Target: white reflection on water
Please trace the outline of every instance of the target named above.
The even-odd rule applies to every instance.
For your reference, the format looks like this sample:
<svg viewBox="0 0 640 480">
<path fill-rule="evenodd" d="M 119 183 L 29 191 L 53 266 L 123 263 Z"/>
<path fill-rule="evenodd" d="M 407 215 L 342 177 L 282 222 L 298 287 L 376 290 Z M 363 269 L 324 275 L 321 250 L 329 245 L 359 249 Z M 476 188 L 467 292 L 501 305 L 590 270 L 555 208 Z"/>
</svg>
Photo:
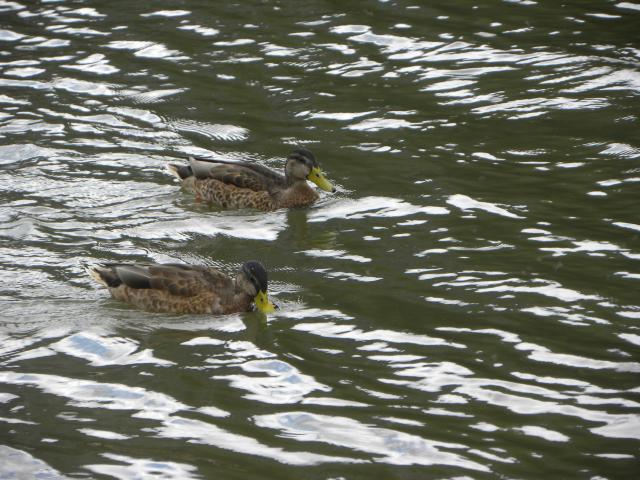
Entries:
<svg viewBox="0 0 640 480">
<path fill-rule="evenodd" d="M 103 464 L 90 464 L 83 467 L 98 474 L 111 476 L 115 478 L 122 479 L 132 480 L 152 478 L 183 480 L 199 479 L 203 477 L 196 474 L 197 468 L 191 465 L 163 460 L 145 459 L 141 459 L 135 458 L 125 455 L 109 453 L 104 453 L 100 455 L 106 459 L 119 463 Z"/>
<path fill-rule="evenodd" d="M 349 449 L 359 450 L 375 455 L 373 460 L 398 465 L 432 465 L 436 464 L 453 465 L 467 469 L 486 472 L 491 471 L 487 466 L 471 461 L 460 455 L 449 452 L 443 452 L 440 448 L 456 449 L 465 448 L 463 445 L 432 441 L 413 435 L 389 429 L 369 426 L 347 417 L 321 415 L 304 412 L 287 412 L 270 415 L 262 415 L 254 417 L 256 424 L 261 427 L 277 429 L 299 441 L 323 442 Z"/>
<path fill-rule="evenodd" d="M 282 317 L 295 319 L 316 318 L 333 318 L 343 320 L 353 320 L 353 317 L 346 314 L 338 310 L 327 310 L 315 308 L 309 308 L 307 309 L 299 309 L 283 312 L 279 314 Z"/>
<path fill-rule="evenodd" d="M 216 339 L 209 337 L 195 337 L 190 340 L 181 343 L 181 345 L 190 346 L 215 345 L 222 345 L 226 342 Z"/>
<path fill-rule="evenodd" d="M 310 392 L 318 391 L 328 392 L 332 389 L 318 382 L 310 376 L 303 374 L 290 364 L 278 359 L 266 359 L 264 360 L 254 360 L 243 363 L 239 366 L 249 375 L 236 374 L 215 376 L 211 378 L 228 380 L 232 386 L 250 392 L 243 397 L 267 403 L 282 404 L 301 402 Z"/>
<path fill-rule="evenodd" d="M 478 201 L 466 195 L 458 194 L 454 195 L 451 195 L 447 201 L 450 204 L 463 210 L 470 210 L 479 209 L 491 213 L 506 217 L 519 219 L 526 218 L 510 212 L 507 210 L 492 203 Z"/>
<path fill-rule="evenodd" d="M 591 256 L 602 256 L 602 252 L 618 252 L 622 253 L 629 252 L 629 250 L 621 247 L 610 242 L 604 241 L 599 242 L 597 241 L 586 240 L 582 241 L 574 241 L 572 242 L 576 247 L 544 247 L 539 249 L 543 251 L 553 252 L 553 256 L 563 256 L 569 253 L 584 252 Z"/>
<path fill-rule="evenodd" d="M 155 16 L 168 17 L 179 17 L 186 16 L 191 14 L 191 12 L 187 10 L 159 10 L 149 13 L 141 14 L 141 17 L 151 17 Z"/>
<path fill-rule="evenodd" d="M 173 365 L 173 362 L 154 357 L 151 349 L 138 350 L 138 343 L 126 338 L 101 336 L 90 332 L 84 332 L 67 336 L 49 347 L 56 351 L 88 360 L 91 365 L 95 366 L 118 365 L 127 365 L 149 363 L 161 366 Z"/>
<path fill-rule="evenodd" d="M 280 448 L 270 447 L 259 442 L 253 438 L 229 432 L 209 423 L 198 420 L 185 418 L 178 416 L 171 416 L 158 431 L 158 436 L 177 439 L 187 439 L 191 442 L 210 445 L 240 453 L 270 458 L 279 462 L 292 465 L 314 465 L 322 463 L 360 463 L 361 461 L 353 458 L 323 455 L 300 451 L 286 451 Z"/>
<path fill-rule="evenodd" d="M 169 238 L 174 239 L 183 239 L 194 233 L 209 236 L 224 235 L 239 238 L 259 240 L 276 240 L 279 234 L 286 226 L 286 213 L 280 212 L 272 212 L 268 214 L 243 215 L 239 214 L 231 215 L 213 212 L 209 213 L 191 212 L 188 218 L 173 220 L 163 220 L 146 224 L 133 229 L 131 233 L 140 238 L 151 239 Z"/>
<path fill-rule="evenodd" d="M 603 298 L 599 296 L 583 294 L 574 290 L 562 287 L 556 282 L 550 282 L 543 279 L 534 279 L 533 282 L 538 283 L 546 283 L 546 285 L 534 286 L 527 286 L 501 285 L 481 288 L 477 290 L 479 293 L 494 292 L 518 292 L 537 293 L 549 297 L 553 297 L 565 302 L 574 302 L 578 300 L 599 300 Z"/>
<path fill-rule="evenodd" d="M 120 434 L 114 432 L 103 430 L 99 430 L 87 428 L 81 428 L 77 430 L 86 435 L 109 440 L 126 440 L 132 437 L 126 435 Z"/>
<path fill-rule="evenodd" d="M 366 116 L 376 112 L 375 111 L 355 112 L 339 112 L 329 113 L 320 111 L 315 113 L 303 112 L 297 115 L 298 116 L 308 113 L 308 118 L 313 119 L 320 119 L 342 121 L 346 121 L 353 120 L 359 117 Z"/>
<path fill-rule="evenodd" d="M 510 277 L 492 280 L 485 280 L 476 275 L 481 275 L 493 277 L 506 274 L 502 272 L 495 272 L 463 271 L 455 274 L 444 272 L 420 274 L 419 279 L 424 280 L 455 277 L 449 281 L 441 281 L 433 283 L 433 287 L 460 287 L 472 290 L 478 293 L 532 293 L 557 299 L 565 303 L 574 303 L 579 301 L 590 300 L 595 301 L 604 299 L 600 295 L 588 294 L 564 287 L 560 283 L 540 278 L 533 278 L 529 280 L 514 277 Z M 416 254 L 416 256 L 422 257 L 435 253 L 445 254 L 449 249 L 432 249 Z M 537 314 L 544 313 L 543 307 L 529 307 L 525 311 Z M 581 313 L 579 319 L 590 318 Z M 418 273 L 414 268 L 410 273 Z M 560 309 L 555 312 L 561 313 Z"/>
<path fill-rule="evenodd" d="M 597 369 L 608 369 L 620 372 L 633 372 L 640 373 L 640 363 L 634 362 L 617 362 L 601 360 L 570 354 L 563 354 L 551 352 L 548 348 L 539 345 L 528 343 L 521 343 L 516 346 L 516 349 L 524 351 L 531 351 L 529 358 L 536 361 L 553 363 L 561 365 L 580 368 Z"/>
<path fill-rule="evenodd" d="M 117 410 L 133 410 L 138 412 L 132 415 L 139 418 L 162 420 L 172 413 L 182 410 L 188 410 L 189 407 L 167 395 L 157 392 L 150 391 L 140 387 L 130 387 L 122 384 L 104 383 L 45 374 L 31 374 L 5 371 L 0 373 L 0 382 L 16 385 L 27 385 L 34 386 L 46 393 L 68 399 L 69 405 L 85 408 L 91 408 Z"/>
<path fill-rule="evenodd" d="M 220 33 L 218 29 L 206 27 L 199 25 L 192 25 L 186 24 L 188 25 L 182 25 L 177 28 L 181 30 L 193 31 L 205 37 L 214 36 Z"/>
<path fill-rule="evenodd" d="M 328 269 L 314 269 L 313 272 L 321 273 L 325 276 L 329 278 L 336 278 L 342 280 L 350 280 L 367 283 L 380 281 L 384 278 L 379 277 L 359 275 L 351 272 L 331 271 Z"/>
<path fill-rule="evenodd" d="M 108 75 L 116 73 L 120 71 L 120 69 L 109 64 L 109 60 L 102 54 L 93 54 L 83 59 L 77 60 L 75 64 L 61 65 L 64 68 L 101 75 Z"/>
<path fill-rule="evenodd" d="M 214 124 L 186 119 L 174 119 L 169 121 L 169 126 L 178 131 L 190 132 L 199 134 L 208 138 L 231 141 L 237 141 L 244 140 L 248 137 L 249 133 L 248 129 L 232 125 L 218 124 Z"/>
<path fill-rule="evenodd" d="M 571 439 L 569 437 L 558 432 L 545 428 L 537 426 L 529 425 L 525 425 L 525 426 L 513 429 L 517 431 L 521 431 L 525 434 L 530 436 L 539 437 L 544 439 L 548 441 L 557 442 L 567 442 Z"/>
<path fill-rule="evenodd" d="M 629 334 L 621 333 L 623 334 L 618 334 L 619 337 L 623 339 L 636 346 L 640 346 L 640 335 L 634 334 Z"/>
<path fill-rule="evenodd" d="M 558 317 L 562 322 L 575 325 L 587 325 L 591 323 L 604 324 L 610 324 L 610 322 L 601 318 L 578 312 L 574 309 L 558 306 L 553 307 L 531 307 L 522 309 L 521 311 L 533 314 L 540 317 Z"/>
<path fill-rule="evenodd" d="M 381 130 L 394 129 L 400 129 L 404 128 L 409 129 L 417 129 L 421 127 L 422 123 L 410 122 L 404 119 L 382 118 L 372 118 L 363 120 L 355 124 L 349 125 L 346 129 L 357 131 L 377 132 Z"/>
<path fill-rule="evenodd" d="M 4 445 L 0 445 L 0 477 L 6 479 L 39 479 L 48 480 L 67 479 L 68 477 L 59 473 L 59 472 L 41 460 L 24 451 Z"/>
<path fill-rule="evenodd" d="M 476 377 L 471 370 L 451 362 L 441 362 L 435 363 L 415 362 L 406 364 L 388 364 L 397 368 L 396 376 L 413 378 L 408 381 L 391 378 L 380 379 L 381 383 L 411 388 L 427 392 L 451 391 L 467 401 L 471 399 L 502 407 L 516 414 L 531 415 L 550 413 L 573 417 L 606 425 L 590 429 L 593 433 L 614 438 L 633 438 L 640 439 L 640 416 L 633 414 L 619 414 L 572 405 L 575 403 L 586 406 L 612 404 L 628 408 L 638 408 L 637 402 L 631 402 L 623 398 L 602 398 L 583 394 L 588 392 L 610 395 L 615 393 L 624 394 L 620 391 L 599 389 L 587 383 L 571 379 L 543 378 L 532 377 L 528 374 L 514 373 L 517 378 L 538 380 L 542 383 L 568 385 L 580 390 L 568 390 L 560 392 L 548 388 L 502 380 Z M 519 343 L 514 345 L 516 350 L 533 351 L 529 358 L 533 360 L 551 362 L 578 368 L 611 369 L 623 372 L 640 372 L 640 364 L 629 362 L 604 362 L 568 355 L 553 354 L 545 348 L 525 343 Z M 516 340 L 507 334 L 505 341 L 511 343 Z M 545 400 L 534 398 L 542 396 Z"/>
<path fill-rule="evenodd" d="M 366 263 L 371 262 L 371 258 L 363 257 L 364 256 L 347 254 L 347 252 L 343 250 L 315 249 L 312 249 L 301 252 L 306 255 L 314 257 L 323 258 L 335 258 L 340 259 L 349 260 L 360 263 Z"/>
<path fill-rule="evenodd" d="M 331 202 L 317 209 L 312 210 L 309 215 L 309 222 L 320 222 L 332 219 L 359 219 L 371 217 L 379 217 L 383 218 L 394 217 L 402 217 L 422 213 L 430 215 L 441 215 L 448 214 L 449 210 L 443 207 L 431 206 L 418 206 L 395 198 L 370 196 L 357 199 L 343 199 Z"/>
<path fill-rule="evenodd" d="M 390 330 L 380 330 L 364 331 L 355 327 L 355 325 L 341 324 L 336 324 L 332 322 L 316 323 L 299 323 L 293 326 L 292 329 L 311 333 L 319 336 L 362 341 L 380 340 L 385 342 L 413 344 L 427 346 L 446 346 L 456 348 L 467 348 L 463 345 L 458 343 L 449 342 L 441 338 Z"/>
<path fill-rule="evenodd" d="M 495 406 L 500 406 L 514 413 L 523 415 L 550 414 L 556 414 L 564 416 L 575 417 L 592 422 L 606 424 L 600 427 L 590 428 L 591 432 L 611 438 L 631 438 L 640 439 L 640 416 L 633 414 L 611 414 L 604 411 L 594 410 L 555 402 L 543 401 L 528 397 L 508 393 L 475 385 L 458 386 L 454 391 L 477 401 L 485 402 Z"/>
<path fill-rule="evenodd" d="M 144 58 L 174 60 L 186 59 L 186 57 L 176 50 L 168 49 L 165 45 L 148 41 L 119 40 L 121 41 L 112 41 L 104 45 L 108 48 L 119 50 L 126 50 L 134 52 L 135 56 Z"/>
</svg>

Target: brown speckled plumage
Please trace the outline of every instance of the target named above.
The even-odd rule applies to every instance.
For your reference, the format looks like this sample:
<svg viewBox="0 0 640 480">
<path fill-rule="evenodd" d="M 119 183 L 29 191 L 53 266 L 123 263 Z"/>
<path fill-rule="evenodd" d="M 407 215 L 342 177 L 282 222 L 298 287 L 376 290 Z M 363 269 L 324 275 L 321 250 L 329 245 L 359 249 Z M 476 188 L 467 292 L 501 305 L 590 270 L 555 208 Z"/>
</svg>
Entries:
<svg viewBox="0 0 640 480">
<path fill-rule="evenodd" d="M 168 165 L 169 171 L 181 180 L 183 187 L 195 195 L 197 200 L 206 202 L 227 209 L 253 208 L 264 211 L 269 211 L 281 208 L 303 207 L 314 203 L 320 196 L 307 182 L 307 178 L 320 185 L 325 182 L 322 188 L 334 190 L 324 178 L 312 153 L 305 149 L 297 149 L 288 157 L 284 175 L 263 166 L 244 162 L 233 162 L 190 159 L 189 165 Z"/>
<path fill-rule="evenodd" d="M 315 202 L 320 196 L 304 182 L 298 182 L 290 187 L 272 192 L 266 191 L 256 191 L 246 188 L 240 188 L 232 184 L 225 183 L 216 179 L 195 179 L 187 188 L 196 194 L 196 198 L 226 209 L 252 208 L 263 211 L 269 211 L 281 208 L 290 208 L 307 206 Z"/>
<path fill-rule="evenodd" d="M 173 313 L 198 313 L 225 314 L 250 310 L 254 293 L 248 292 L 225 274 L 213 268 L 178 264 L 157 264 L 147 265 L 111 264 L 91 267 L 88 271 L 96 281 L 108 287 L 113 297 L 147 311 Z"/>
</svg>

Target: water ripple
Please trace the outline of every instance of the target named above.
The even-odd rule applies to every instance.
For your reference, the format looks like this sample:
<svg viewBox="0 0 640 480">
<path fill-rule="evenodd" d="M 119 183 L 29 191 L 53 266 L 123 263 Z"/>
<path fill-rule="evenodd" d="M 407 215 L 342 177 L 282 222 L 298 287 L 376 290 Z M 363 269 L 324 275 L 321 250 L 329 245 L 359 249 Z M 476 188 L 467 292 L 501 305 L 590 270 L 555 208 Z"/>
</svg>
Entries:
<svg viewBox="0 0 640 480">
<path fill-rule="evenodd" d="M 180 479 L 196 479 L 201 477 L 195 475 L 196 467 L 186 464 L 149 459 L 136 459 L 129 456 L 109 453 L 106 453 L 101 456 L 108 460 L 120 463 L 117 464 L 90 464 L 85 466 L 85 468 L 98 474 L 106 475 L 124 479 L 147 478 Z"/>
<path fill-rule="evenodd" d="M 425 440 L 417 436 L 406 434 L 389 429 L 367 426 L 346 417 L 319 415 L 303 412 L 289 412 L 280 414 L 256 416 L 255 421 L 258 426 L 280 430 L 287 436 L 291 436 L 300 441 L 314 441 L 324 442 L 352 450 L 358 450 L 374 455 L 373 460 L 394 465 L 453 465 L 467 469 L 487 472 L 490 468 L 454 453 L 442 451 L 443 448 L 452 449 L 462 448 L 462 445 L 450 444 Z"/>
<path fill-rule="evenodd" d="M 633 42 L 640 6 L 624 1 L 586 5 L 518 0 L 480 4 L 366 2 L 361 8 L 312 1 L 294 13 L 268 1 L 245 7 L 220 3 L 214 12 L 197 2 L 158 6 L 113 3 L 0 1 L 0 192 L 0 372 L 3 439 L 0 449 L 0 477 L 251 478 L 303 476 L 317 478 L 388 476 L 455 478 L 474 476 L 534 478 L 550 471 L 557 478 L 631 478 L 637 472 L 640 407 L 637 392 L 640 306 L 637 299 L 640 222 L 637 217 L 639 50 Z M 187 262 L 214 266 L 232 274 L 252 257 L 267 264 L 270 292 L 282 308 L 266 318 L 254 312 L 220 317 L 148 314 L 121 304 L 88 279 L 82 266 L 94 262 Z M 282 160 L 295 145 L 311 148 L 338 189 L 309 208 L 264 213 L 224 211 L 194 202 L 164 170 L 165 164 L 198 155 L 282 168 Z"/>
</svg>

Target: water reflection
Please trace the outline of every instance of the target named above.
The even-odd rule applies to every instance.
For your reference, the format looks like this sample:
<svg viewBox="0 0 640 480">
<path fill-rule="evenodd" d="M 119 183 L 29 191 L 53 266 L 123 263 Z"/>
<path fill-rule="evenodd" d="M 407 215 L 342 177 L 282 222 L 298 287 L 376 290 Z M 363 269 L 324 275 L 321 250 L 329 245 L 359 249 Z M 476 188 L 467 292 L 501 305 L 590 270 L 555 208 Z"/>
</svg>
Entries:
<svg viewBox="0 0 640 480">
<path fill-rule="evenodd" d="M 63 479 L 65 476 L 37 458 L 24 451 L 0 444 L 0 475 L 6 478 L 17 478 L 28 475 L 34 478 L 57 479 Z"/>
<path fill-rule="evenodd" d="M 282 430 L 286 435 L 295 437 L 299 441 L 325 442 L 352 450 L 360 450 L 374 455 L 374 461 L 400 465 L 420 465 L 447 464 L 478 471 L 490 471 L 486 466 L 469 460 L 455 453 L 443 452 L 440 448 L 457 449 L 464 447 L 460 445 L 429 441 L 413 435 L 403 434 L 389 429 L 370 427 L 345 417 L 317 415 L 303 412 L 290 412 L 282 414 L 257 416 L 256 422 L 259 426 Z"/>
<path fill-rule="evenodd" d="M 1 1 L 0 56 L 0 362 L 1 478 L 19 475 L 48 478 L 89 475 L 135 478 L 291 477 L 298 465 L 313 478 L 363 477 L 387 467 L 397 476 L 456 478 L 475 475 L 532 478 L 551 470 L 561 477 L 576 476 L 576 464 L 586 478 L 628 478 L 636 472 L 640 405 L 636 398 L 638 365 L 637 237 L 637 98 L 640 86 L 635 39 L 639 6 L 632 1 L 592 5 L 556 5 L 524 0 L 487 5 L 368 2 L 360 9 L 313 2 L 297 10 L 267 2 L 239 11 L 235 4 L 218 4 L 215 12 L 195 1 L 167 8 L 141 4 Z M 282 308 L 267 319 L 251 314 L 223 317 L 154 315 L 121 306 L 90 285 L 81 265 L 90 261 L 184 261 L 220 266 L 238 265 L 251 256 L 269 264 L 270 286 Z M 267 213 L 222 211 L 193 203 L 163 171 L 165 165 L 191 155 L 250 161 L 280 168 L 283 147 L 311 146 L 338 184 L 338 192 L 307 209 Z"/>
<path fill-rule="evenodd" d="M 85 468 L 95 473 L 120 478 L 129 479 L 149 477 L 172 479 L 196 479 L 201 477 L 196 472 L 196 467 L 186 464 L 158 460 L 130 458 L 131 456 L 108 453 L 101 455 L 106 460 L 119 463 L 101 464 L 94 464 L 86 465 Z"/>
<path fill-rule="evenodd" d="M 220 448 L 229 449 L 235 452 L 265 457 L 289 465 L 315 465 L 321 463 L 357 463 L 359 460 L 345 457 L 321 455 L 302 451 L 288 451 L 278 448 L 270 447 L 259 442 L 252 438 L 228 432 L 214 425 L 201 421 L 175 416 L 169 420 L 163 428 L 158 431 L 158 436 L 179 439 L 188 439 L 193 443 L 205 444 Z"/>
</svg>

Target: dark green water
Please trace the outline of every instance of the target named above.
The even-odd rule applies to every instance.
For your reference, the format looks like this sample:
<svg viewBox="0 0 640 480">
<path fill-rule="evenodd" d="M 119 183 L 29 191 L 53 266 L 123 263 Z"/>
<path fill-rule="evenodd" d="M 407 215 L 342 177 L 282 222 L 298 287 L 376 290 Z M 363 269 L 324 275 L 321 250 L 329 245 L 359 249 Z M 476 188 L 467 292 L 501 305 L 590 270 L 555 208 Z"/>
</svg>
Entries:
<svg viewBox="0 0 640 480">
<path fill-rule="evenodd" d="M 449 479 L 632 479 L 640 474 L 640 184 L 640 4 L 636 1 L 434 1 L 160 2 L 0 1 L 0 478 Z M 177 261 L 215 265 L 232 273 L 247 259 L 259 259 L 270 269 L 272 295 L 283 308 L 266 320 L 256 314 L 219 317 L 150 315 L 117 303 L 87 277 L 82 264 L 103 261 Z M 256 162 L 279 169 L 294 144 L 311 148 L 339 190 L 308 209 L 268 213 L 216 211 L 194 203 L 163 170 L 165 164 L 194 154 Z"/>
</svg>

